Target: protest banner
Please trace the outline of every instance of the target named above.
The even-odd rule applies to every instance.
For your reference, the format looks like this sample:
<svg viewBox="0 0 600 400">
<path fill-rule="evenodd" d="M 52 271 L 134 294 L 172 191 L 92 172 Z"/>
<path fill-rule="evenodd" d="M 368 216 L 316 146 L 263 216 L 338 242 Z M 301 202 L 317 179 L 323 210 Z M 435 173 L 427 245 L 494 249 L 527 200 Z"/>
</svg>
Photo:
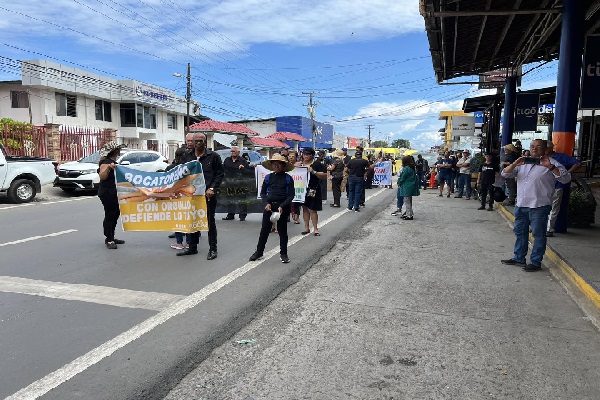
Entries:
<svg viewBox="0 0 600 400">
<path fill-rule="evenodd" d="M 195 160 L 178 166 L 166 172 L 148 172 L 117 165 L 115 174 L 122 226 L 124 231 L 174 231 L 188 233 L 208 230 L 207 209 L 205 194 L 206 187 L 201 164 Z"/>
<path fill-rule="evenodd" d="M 375 164 L 373 182 L 372 180 L 372 185 L 377 186 L 387 186 L 392 185 L 392 161 L 382 161 L 384 162 L 379 162 Z"/>
<path fill-rule="evenodd" d="M 218 200 L 216 210 L 217 213 L 245 214 L 252 213 L 262 213 L 264 206 L 261 201 L 257 201 L 255 194 L 256 190 L 255 168 L 250 166 L 242 169 L 237 169 L 225 168 L 223 181 L 217 191 Z"/>
<path fill-rule="evenodd" d="M 295 194 L 293 202 L 298 203 L 303 203 L 305 200 L 306 190 L 309 179 L 308 167 L 295 167 L 292 171 L 288 172 L 294 183 L 294 192 Z M 260 192 L 265 176 L 273 172 L 261 166 L 257 166 L 255 175 L 257 191 L 257 199 L 260 199 Z"/>
</svg>

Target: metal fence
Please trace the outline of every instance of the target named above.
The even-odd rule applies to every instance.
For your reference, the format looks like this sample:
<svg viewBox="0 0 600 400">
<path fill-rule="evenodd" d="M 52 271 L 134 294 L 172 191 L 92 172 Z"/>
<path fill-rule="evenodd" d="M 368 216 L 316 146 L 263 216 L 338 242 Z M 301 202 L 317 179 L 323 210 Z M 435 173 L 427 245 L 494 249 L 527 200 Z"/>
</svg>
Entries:
<svg viewBox="0 0 600 400">
<path fill-rule="evenodd" d="M 61 161 L 73 161 L 89 155 L 99 150 L 105 141 L 105 132 L 102 128 L 88 127 L 70 126 L 62 125 L 60 128 L 60 141 Z"/>
<path fill-rule="evenodd" d="M 47 157 L 47 140 L 45 127 L 41 126 L 34 126 L 27 124 L 2 124 L 0 127 L 0 143 L 2 143 L 10 155 L 21 156 L 28 156 Z"/>
</svg>

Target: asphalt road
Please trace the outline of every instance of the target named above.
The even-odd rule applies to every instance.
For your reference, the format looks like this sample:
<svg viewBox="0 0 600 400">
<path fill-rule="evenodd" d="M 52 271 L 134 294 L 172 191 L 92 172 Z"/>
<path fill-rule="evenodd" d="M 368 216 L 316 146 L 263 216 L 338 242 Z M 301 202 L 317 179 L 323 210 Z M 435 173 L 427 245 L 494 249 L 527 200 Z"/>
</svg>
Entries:
<svg viewBox="0 0 600 400">
<path fill-rule="evenodd" d="M 243 327 L 281 292 L 295 282 L 341 238 L 390 204 L 395 197 L 395 190 L 371 190 L 365 211 L 359 214 L 326 207 L 321 214 L 321 237 L 299 235 L 303 225 L 290 225 L 290 264 L 281 264 L 273 247 L 279 243 L 275 236 L 270 239 L 267 249 L 272 257 L 256 263 L 247 263 L 255 247 L 260 226 L 259 215 L 250 215 L 246 222 L 218 220 L 219 258 L 209 262 L 204 258 L 208 249 L 205 236 L 201 238 L 198 256 L 176 257 L 164 232 L 124 232 L 117 236 L 127 242 L 116 250 L 105 249 L 101 232 L 102 208 L 97 197 L 87 194 L 71 196 L 47 185 L 32 204 L 10 205 L 0 196 L 0 279 L 0 397 L 59 399 L 142 399 L 161 398 L 220 345 Z"/>
</svg>

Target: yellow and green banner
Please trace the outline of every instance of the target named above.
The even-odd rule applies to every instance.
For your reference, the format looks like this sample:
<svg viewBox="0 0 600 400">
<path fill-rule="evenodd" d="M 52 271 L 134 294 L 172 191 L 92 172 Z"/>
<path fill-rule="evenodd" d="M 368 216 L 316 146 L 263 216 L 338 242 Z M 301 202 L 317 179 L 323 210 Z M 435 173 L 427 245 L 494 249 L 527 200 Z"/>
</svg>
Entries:
<svg viewBox="0 0 600 400">
<path fill-rule="evenodd" d="M 208 230 L 207 209 L 205 194 L 206 186 L 201 164 L 195 160 L 178 166 L 166 172 L 148 172 L 122 166 L 117 166 L 115 173 L 118 197 L 123 231 L 173 231 L 187 233 Z"/>
</svg>

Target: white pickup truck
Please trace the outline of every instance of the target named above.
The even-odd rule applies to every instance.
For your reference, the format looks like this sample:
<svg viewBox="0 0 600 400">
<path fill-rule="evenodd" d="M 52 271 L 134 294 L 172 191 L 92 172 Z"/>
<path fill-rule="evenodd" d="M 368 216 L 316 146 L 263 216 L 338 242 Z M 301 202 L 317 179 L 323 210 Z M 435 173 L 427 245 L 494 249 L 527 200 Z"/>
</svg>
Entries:
<svg viewBox="0 0 600 400">
<path fill-rule="evenodd" d="M 4 146 L 0 142 L 0 192 L 7 192 L 8 198 L 12 203 L 21 203 L 30 202 L 41 190 L 41 186 L 52 183 L 56 176 L 56 168 L 58 164 L 53 160 L 48 158 L 25 156 L 9 156 Z"/>
</svg>

